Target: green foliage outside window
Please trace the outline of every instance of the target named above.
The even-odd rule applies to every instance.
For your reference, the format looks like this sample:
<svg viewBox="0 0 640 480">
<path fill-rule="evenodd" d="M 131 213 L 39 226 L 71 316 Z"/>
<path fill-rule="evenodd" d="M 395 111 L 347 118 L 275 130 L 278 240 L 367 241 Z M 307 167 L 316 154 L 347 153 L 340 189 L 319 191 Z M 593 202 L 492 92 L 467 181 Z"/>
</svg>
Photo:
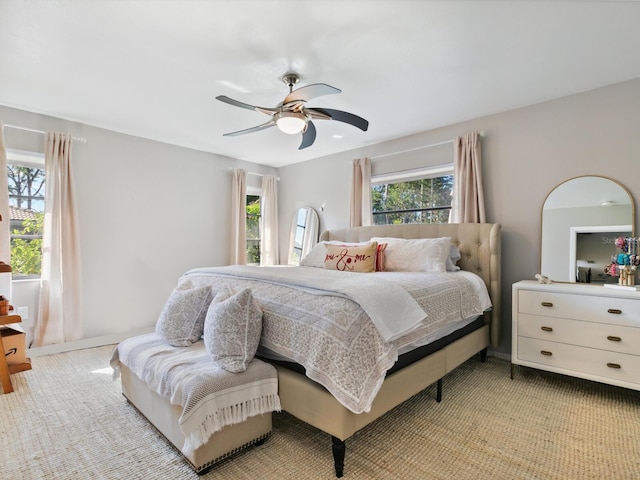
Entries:
<svg viewBox="0 0 640 480">
<path fill-rule="evenodd" d="M 247 263 L 252 264 L 260 264 L 260 196 L 247 195 L 246 214 L 246 228 L 247 250 Z"/>
<path fill-rule="evenodd" d="M 42 240 L 44 213 L 36 213 L 34 219 L 24 220 L 22 224 L 22 230 L 14 229 L 12 233 L 15 237 L 11 238 L 11 264 L 14 275 L 40 275 L 41 271 L 41 262 Z M 20 238 L 24 236 L 33 236 L 37 238 Z"/>
<path fill-rule="evenodd" d="M 372 207 L 374 224 L 431 223 L 447 223 L 449 217 L 451 202 L 451 194 L 453 186 L 453 175 L 372 186 Z"/>
</svg>

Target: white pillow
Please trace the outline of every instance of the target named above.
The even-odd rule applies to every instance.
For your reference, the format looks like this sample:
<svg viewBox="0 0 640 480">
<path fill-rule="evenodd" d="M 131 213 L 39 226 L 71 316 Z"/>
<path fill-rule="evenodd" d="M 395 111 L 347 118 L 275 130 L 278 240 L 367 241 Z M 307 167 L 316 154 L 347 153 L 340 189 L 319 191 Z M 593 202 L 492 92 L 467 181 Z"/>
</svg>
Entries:
<svg viewBox="0 0 640 480">
<path fill-rule="evenodd" d="M 459 271 L 460 267 L 456 265 L 457 261 L 461 259 L 461 254 L 457 246 L 451 244 L 449 255 L 446 262 L 446 270 L 450 272 L 455 271 Z"/>
<path fill-rule="evenodd" d="M 213 300 L 207 312 L 204 327 L 204 341 L 206 349 L 215 364 L 227 371 L 237 373 L 245 371 L 253 358 L 260 342 L 262 327 L 262 309 L 254 299 L 250 288 L 246 288 L 234 294 L 228 286 L 219 291 Z"/>
<path fill-rule="evenodd" d="M 321 241 L 316 244 L 308 254 L 301 259 L 300 265 L 303 266 L 322 268 L 324 267 L 324 261 L 326 254 L 325 242 Z"/>
<path fill-rule="evenodd" d="M 207 310 L 213 298 L 213 290 L 208 286 L 183 290 L 178 288 L 172 292 L 163 309 L 156 324 L 156 333 L 171 345 L 180 347 L 189 346 L 199 340 L 202 335 Z"/>
<path fill-rule="evenodd" d="M 387 243 L 387 247 L 385 253 L 385 271 L 421 272 L 436 273 L 445 272 L 447 260 L 449 257 L 451 241 L 451 237 L 445 237 L 421 239 L 407 239 L 388 237 L 374 237 L 370 239 L 379 243 Z"/>
</svg>

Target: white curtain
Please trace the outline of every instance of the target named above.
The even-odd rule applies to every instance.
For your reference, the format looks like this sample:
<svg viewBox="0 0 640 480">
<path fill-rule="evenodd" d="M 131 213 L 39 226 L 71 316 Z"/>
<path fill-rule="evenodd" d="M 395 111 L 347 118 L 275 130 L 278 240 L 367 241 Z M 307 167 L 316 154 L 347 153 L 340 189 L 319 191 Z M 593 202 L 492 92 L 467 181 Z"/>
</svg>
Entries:
<svg viewBox="0 0 640 480">
<path fill-rule="evenodd" d="M 72 138 L 70 134 L 47 132 L 45 136 L 45 211 L 43 241 L 41 283 L 38 318 L 34 330 L 34 345 L 38 346 L 61 343 L 81 339 L 83 334 L 81 311 L 81 280 L 80 247 L 73 178 L 71 164 Z"/>
<path fill-rule="evenodd" d="M 231 219 L 231 241 L 230 264 L 246 265 L 246 251 L 246 171 L 243 169 L 234 169 L 233 173 L 232 186 Z"/>
<path fill-rule="evenodd" d="M 353 160 L 352 173 L 352 182 L 350 208 L 350 226 L 352 227 L 372 225 L 371 196 L 371 160 L 367 158 Z"/>
<path fill-rule="evenodd" d="M 2 173 L 0 176 L 0 215 L 2 219 L 0 223 L 0 262 L 10 264 L 10 222 L 9 199 L 7 169 L 7 160 L 4 136 L 4 125 L 0 121 L 0 172 Z M 0 293 L 8 297 L 9 291 L 0 291 Z M 5 275 L 6 277 L 10 279 L 10 275 Z"/>
<path fill-rule="evenodd" d="M 261 248 L 260 265 L 278 265 L 279 263 L 278 219 L 277 210 L 277 178 L 273 175 L 263 175 L 262 180 L 261 211 Z"/>
<path fill-rule="evenodd" d="M 457 137 L 454 142 L 454 179 L 452 207 L 449 223 L 485 223 L 485 209 L 482 182 L 482 168 L 480 135 L 476 132 L 472 132 L 462 137 Z"/>
</svg>

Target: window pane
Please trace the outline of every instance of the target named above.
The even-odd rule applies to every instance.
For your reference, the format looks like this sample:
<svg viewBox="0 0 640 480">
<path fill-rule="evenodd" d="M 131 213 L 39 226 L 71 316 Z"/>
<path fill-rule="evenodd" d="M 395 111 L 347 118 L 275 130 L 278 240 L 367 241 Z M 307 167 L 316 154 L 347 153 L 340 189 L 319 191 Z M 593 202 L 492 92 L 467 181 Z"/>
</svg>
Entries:
<svg viewBox="0 0 640 480">
<path fill-rule="evenodd" d="M 451 206 L 451 195 L 453 184 L 453 174 L 438 177 L 372 186 L 372 205 L 374 224 L 423 223 L 447 223 Z"/>
<path fill-rule="evenodd" d="M 247 263 L 252 264 L 260 264 L 260 197 L 255 195 L 247 195 L 246 212 L 246 229 L 247 251 Z"/>
<path fill-rule="evenodd" d="M 40 275 L 41 265 L 42 231 L 43 220 L 45 184 L 44 180 L 45 174 L 43 168 L 30 167 L 26 166 L 9 164 L 7 168 L 9 196 L 11 243 L 11 263 L 14 276 L 35 275 Z"/>
</svg>

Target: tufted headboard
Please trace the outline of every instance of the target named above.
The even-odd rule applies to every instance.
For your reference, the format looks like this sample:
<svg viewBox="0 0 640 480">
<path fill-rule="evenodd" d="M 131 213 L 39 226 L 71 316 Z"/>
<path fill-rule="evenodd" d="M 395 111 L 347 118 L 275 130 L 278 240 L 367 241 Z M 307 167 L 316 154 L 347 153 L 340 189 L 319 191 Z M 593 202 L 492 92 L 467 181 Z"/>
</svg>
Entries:
<svg viewBox="0 0 640 480">
<path fill-rule="evenodd" d="M 381 225 L 362 227 L 353 227 L 342 229 L 324 231 L 320 237 L 321 241 L 335 240 L 349 242 L 363 242 L 375 237 L 420 238 L 451 237 L 452 243 L 458 247 L 461 253 L 461 258 L 458 263 L 461 269 L 475 273 L 483 279 L 487 287 L 493 306 L 492 311 L 484 316 L 490 324 L 490 337 L 492 346 L 497 347 L 500 339 L 501 267 L 501 224 L 491 224 L 462 223 L 464 224 L 415 224 Z"/>
</svg>

